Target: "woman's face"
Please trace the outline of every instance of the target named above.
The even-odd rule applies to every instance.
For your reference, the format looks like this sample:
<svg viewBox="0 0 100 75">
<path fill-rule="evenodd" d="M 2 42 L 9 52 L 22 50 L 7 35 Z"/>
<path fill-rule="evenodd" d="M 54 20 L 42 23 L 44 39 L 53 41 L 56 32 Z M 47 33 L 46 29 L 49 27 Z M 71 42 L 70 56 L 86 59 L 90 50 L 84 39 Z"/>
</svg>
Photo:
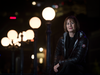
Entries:
<svg viewBox="0 0 100 75">
<path fill-rule="evenodd" d="M 66 25 L 68 33 L 69 32 L 75 32 L 76 31 L 76 27 L 74 26 L 76 26 L 74 21 L 72 20 L 74 19 L 68 19 Z"/>
</svg>

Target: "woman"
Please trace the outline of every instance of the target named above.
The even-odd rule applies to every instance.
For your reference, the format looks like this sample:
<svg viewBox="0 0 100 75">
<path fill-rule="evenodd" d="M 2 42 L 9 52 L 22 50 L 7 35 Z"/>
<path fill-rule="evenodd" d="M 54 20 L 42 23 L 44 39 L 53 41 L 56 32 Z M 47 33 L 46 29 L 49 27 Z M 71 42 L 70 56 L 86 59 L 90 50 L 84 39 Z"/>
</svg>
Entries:
<svg viewBox="0 0 100 75">
<path fill-rule="evenodd" d="M 71 74 L 69 73 L 73 74 L 78 73 L 78 74 L 82 74 L 84 73 L 84 69 L 86 62 L 86 57 L 88 49 L 88 40 L 86 36 L 83 31 L 80 31 L 80 29 L 78 21 L 75 16 L 69 16 L 65 19 L 64 24 L 64 28 L 65 32 L 61 38 L 59 40 L 57 45 L 55 54 L 54 67 L 53 66 L 54 72 L 55 72 L 62 75 L 62 74 L 66 75 L 64 74 Z"/>
</svg>

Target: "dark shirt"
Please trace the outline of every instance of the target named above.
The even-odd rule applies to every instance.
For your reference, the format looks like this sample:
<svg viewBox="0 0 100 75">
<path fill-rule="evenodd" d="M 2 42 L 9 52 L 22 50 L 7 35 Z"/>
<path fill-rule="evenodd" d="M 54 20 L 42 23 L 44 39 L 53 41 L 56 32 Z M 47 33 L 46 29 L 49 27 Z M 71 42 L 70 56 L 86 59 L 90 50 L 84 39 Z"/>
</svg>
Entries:
<svg viewBox="0 0 100 75">
<path fill-rule="evenodd" d="M 66 48 L 67 52 L 66 50 L 67 54 L 66 52 L 67 56 L 66 57 L 67 59 L 70 54 L 73 48 L 75 41 L 77 37 L 77 33 L 75 33 L 74 37 L 69 37 L 69 33 L 66 37 L 66 43 L 65 41 Z"/>
</svg>

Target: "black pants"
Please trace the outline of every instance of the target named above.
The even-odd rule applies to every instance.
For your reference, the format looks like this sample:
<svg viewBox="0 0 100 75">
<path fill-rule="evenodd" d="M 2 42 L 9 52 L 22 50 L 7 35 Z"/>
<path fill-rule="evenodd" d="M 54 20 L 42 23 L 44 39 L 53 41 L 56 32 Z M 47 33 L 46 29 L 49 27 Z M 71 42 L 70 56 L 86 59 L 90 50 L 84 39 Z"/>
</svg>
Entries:
<svg viewBox="0 0 100 75">
<path fill-rule="evenodd" d="M 61 70 L 56 74 L 58 75 L 83 75 L 83 67 L 75 64 L 71 62 L 66 62 L 68 63 L 64 63 Z"/>
</svg>

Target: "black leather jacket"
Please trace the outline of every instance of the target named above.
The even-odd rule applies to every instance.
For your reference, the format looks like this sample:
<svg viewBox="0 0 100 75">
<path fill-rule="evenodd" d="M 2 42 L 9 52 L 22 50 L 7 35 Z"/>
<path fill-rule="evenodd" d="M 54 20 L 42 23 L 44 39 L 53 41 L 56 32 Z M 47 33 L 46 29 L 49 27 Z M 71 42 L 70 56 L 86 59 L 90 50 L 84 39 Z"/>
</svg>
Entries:
<svg viewBox="0 0 100 75">
<path fill-rule="evenodd" d="M 65 59 L 66 55 L 66 49 L 65 44 L 67 33 L 66 31 L 60 39 L 59 39 L 56 49 L 54 61 L 54 65 L 58 64 L 57 63 L 61 64 L 67 62 L 72 62 L 79 65 L 83 65 L 86 61 L 85 61 L 88 49 L 88 44 L 89 42 L 86 36 L 83 31 L 79 31 L 78 33 L 79 35 L 74 44 L 74 46 L 68 58 L 69 59 Z"/>
</svg>

